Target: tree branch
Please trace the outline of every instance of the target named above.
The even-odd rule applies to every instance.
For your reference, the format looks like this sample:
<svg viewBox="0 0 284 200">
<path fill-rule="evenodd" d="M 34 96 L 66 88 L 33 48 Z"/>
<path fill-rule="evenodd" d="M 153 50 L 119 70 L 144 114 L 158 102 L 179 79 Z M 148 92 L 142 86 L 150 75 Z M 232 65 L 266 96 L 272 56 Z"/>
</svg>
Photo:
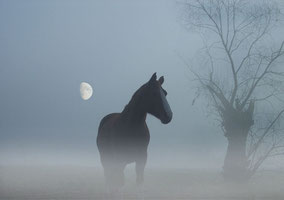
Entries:
<svg viewBox="0 0 284 200">
<path fill-rule="evenodd" d="M 243 108 L 247 102 L 248 100 L 251 96 L 259 82 L 260 82 L 267 73 L 269 69 L 276 59 L 277 60 L 282 54 L 283 56 L 282 48 L 283 50 L 284 41 L 283 41 L 278 51 L 277 50 L 277 54 L 273 57 L 273 54 L 275 53 L 272 53 L 271 59 L 265 68 L 265 69 L 261 75 L 256 80 L 252 85 L 248 94 L 243 102 L 242 101 L 241 107 Z"/>
<path fill-rule="evenodd" d="M 260 145 L 263 141 L 265 137 L 269 132 L 270 130 L 281 116 L 284 112 L 284 109 L 280 111 L 276 117 L 270 124 L 266 129 L 264 132 L 257 141 L 251 150 L 248 154 L 247 157 L 249 157 L 258 149 Z"/>
</svg>

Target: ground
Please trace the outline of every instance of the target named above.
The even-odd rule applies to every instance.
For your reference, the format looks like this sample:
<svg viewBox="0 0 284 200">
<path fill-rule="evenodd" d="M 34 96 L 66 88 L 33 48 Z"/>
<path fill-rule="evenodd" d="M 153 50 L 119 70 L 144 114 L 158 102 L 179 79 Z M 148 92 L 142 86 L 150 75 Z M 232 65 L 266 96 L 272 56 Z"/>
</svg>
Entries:
<svg viewBox="0 0 284 200">
<path fill-rule="evenodd" d="M 273 200 L 284 200 L 284 192 L 283 188 L 284 182 L 284 171 L 278 170 L 263 170 L 258 173 L 248 185 L 242 184 L 235 190 L 236 185 L 225 183 L 223 180 L 220 171 L 216 170 L 186 169 L 171 169 L 147 168 L 145 172 L 145 199 L 197 199 L 201 200 L 208 199 L 224 200 L 235 199 L 241 199 L 260 200 L 258 199 Z M 104 195 L 104 182 L 102 169 L 98 167 L 76 166 L 34 166 L 30 167 L 26 166 L 2 166 L 0 169 L 0 199 L 30 199 L 28 200 L 37 199 L 56 199 L 58 200 L 69 199 L 102 199 Z M 124 195 L 125 199 L 135 199 L 135 193 L 136 189 L 135 185 L 134 168 L 130 167 L 125 170 L 126 178 L 126 184 L 124 190 Z"/>
</svg>

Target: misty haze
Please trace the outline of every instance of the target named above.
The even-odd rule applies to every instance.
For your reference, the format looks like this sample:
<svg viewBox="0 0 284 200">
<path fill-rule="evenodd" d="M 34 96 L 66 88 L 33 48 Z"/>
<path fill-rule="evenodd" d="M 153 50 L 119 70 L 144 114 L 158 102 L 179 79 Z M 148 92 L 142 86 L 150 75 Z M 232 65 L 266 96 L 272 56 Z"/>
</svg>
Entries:
<svg viewBox="0 0 284 200">
<path fill-rule="evenodd" d="M 284 198 L 284 73 L 283 2 L 279 0 L 272 1 L 264 0 L 190 0 L 122 1 L 61 0 L 38 1 L 0 0 L 0 7 L 0 65 L 0 199 L 200 199 L 210 199 L 279 200 Z"/>
</svg>

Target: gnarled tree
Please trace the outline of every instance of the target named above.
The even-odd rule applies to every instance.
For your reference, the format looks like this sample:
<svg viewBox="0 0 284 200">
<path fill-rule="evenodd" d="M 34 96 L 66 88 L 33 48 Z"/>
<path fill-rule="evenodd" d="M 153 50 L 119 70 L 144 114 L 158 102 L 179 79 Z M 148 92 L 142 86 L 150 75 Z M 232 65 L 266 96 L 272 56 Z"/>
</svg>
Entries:
<svg viewBox="0 0 284 200">
<path fill-rule="evenodd" d="M 204 56 L 198 67 L 205 66 L 205 71 L 201 69 L 197 70 L 191 69 L 199 82 L 199 91 L 207 96 L 210 103 L 219 118 L 223 132 L 228 141 L 228 145 L 223 168 L 224 178 L 231 180 L 248 180 L 268 157 L 284 153 L 281 143 L 281 126 L 279 122 L 284 111 L 280 109 L 283 104 L 283 96 L 284 68 L 280 64 L 284 53 L 283 48 L 284 42 L 274 41 L 273 36 L 281 20 L 281 11 L 276 4 L 270 1 L 228 0 L 188 0 L 182 3 L 184 26 L 190 30 L 198 31 L 205 41 Z"/>
</svg>

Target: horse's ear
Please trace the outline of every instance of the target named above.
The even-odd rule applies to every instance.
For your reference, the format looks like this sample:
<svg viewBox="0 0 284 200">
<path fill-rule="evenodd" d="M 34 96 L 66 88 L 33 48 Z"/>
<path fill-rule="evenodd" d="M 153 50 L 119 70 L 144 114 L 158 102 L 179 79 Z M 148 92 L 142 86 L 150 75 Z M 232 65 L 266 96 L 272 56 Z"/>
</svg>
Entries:
<svg viewBox="0 0 284 200">
<path fill-rule="evenodd" d="M 157 78 L 156 73 L 156 71 L 152 76 L 150 80 L 148 81 L 151 83 L 155 81 L 156 81 Z"/>
<path fill-rule="evenodd" d="M 160 85 L 162 85 L 164 81 L 164 77 L 162 76 L 161 76 L 158 81 L 159 81 Z"/>
</svg>

